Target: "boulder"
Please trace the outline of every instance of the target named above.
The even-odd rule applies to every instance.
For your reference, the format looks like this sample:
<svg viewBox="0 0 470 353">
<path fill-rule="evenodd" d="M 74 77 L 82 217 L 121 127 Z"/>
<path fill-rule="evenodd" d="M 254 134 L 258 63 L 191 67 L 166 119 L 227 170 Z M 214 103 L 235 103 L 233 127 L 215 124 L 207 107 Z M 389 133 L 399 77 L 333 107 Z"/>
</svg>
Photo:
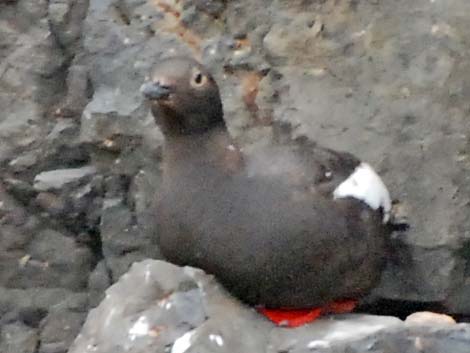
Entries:
<svg viewBox="0 0 470 353">
<path fill-rule="evenodd" d="M 129 272 L 123 275 L 118 282 L 108 289 L 104 300 L 90 312 L 81 332 L 68 352 L 73 353 L 168 352 L 172 353 L 247 352 L 344 353 L 348 352 L 405 353 L 426 353 L 443 352 L 466 353 L 470 348 L 470 324 L 459 324 L 437 319 L 422 321 L 411 319 L 404 322 L 395 317 L 358 314 L 347 314 L 322 318 L 310 324 L 294 329 L 277 327 L 250 307 L 244 305 L 227 293 L 213 277 L 200 270 L 189 267 L 179 267 L 162 261 L 146 260 L 132 266 Z"/>
</svg>

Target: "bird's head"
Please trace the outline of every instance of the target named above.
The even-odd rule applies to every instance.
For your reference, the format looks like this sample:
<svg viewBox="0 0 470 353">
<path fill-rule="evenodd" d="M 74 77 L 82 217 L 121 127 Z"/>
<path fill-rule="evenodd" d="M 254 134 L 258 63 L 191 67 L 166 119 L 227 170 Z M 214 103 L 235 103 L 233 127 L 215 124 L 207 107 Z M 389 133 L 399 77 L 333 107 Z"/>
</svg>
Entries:
<svg viewBox="0 0 470 353">
<path fill-rule="evenodd" d="M 153 69 L 149 79 L 141 86 L 141 91 L 146 99 L 150 102 L 151 110 L 157 124 L 166 136 L 188 135 L 202 133 L 218 126 L 224 126 L 223 111 L 218 87 L 215 81 L 207 69 L 195 60 L 184 57 L 167 58 L 158 63 Z"/>
</svg>

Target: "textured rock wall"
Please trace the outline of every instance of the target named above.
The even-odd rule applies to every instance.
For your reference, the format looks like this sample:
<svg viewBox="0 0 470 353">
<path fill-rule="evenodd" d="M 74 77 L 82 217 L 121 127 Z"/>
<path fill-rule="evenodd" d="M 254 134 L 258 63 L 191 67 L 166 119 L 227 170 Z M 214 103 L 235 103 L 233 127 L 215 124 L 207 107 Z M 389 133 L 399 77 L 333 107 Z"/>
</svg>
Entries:
<svg viewBox="0 0 470 353">
<path fill-rule="evenodd" d="M 161 137 L 143 103 L 138 89 L 151 65 L 164 55 L 191 54 L 210 66 L 219 82 L 230 132 L 248 149 L 277 140 L 304 135 L 330 147 L 350 151 L 375 165 L 395 197 L 401 200 L 412 224 L 409 231 L 395 234 L 398 255 L 390 263 L 375 296 L 390 301 L 438 304 L 448 312 L 470 316 L 470 281 L 469 168 L 468 125 L 470 68 L 468 61 L 470 4 L 465 0 L 432 1 L 330 0 L 315 1 L 249 0 L 234 1 L 108 0 L 21 0 L 0 2 L 0 279 L 0 351 L 31 352 L 64 352 L 83 321 L 87 310 L 102 298 L 103 290 L 125 273 L 132 262 L 148 257 L 159 258 L 158 250 L 153 244 L 149 208 L 152 196 L 158 192 Z"/>
</svg>

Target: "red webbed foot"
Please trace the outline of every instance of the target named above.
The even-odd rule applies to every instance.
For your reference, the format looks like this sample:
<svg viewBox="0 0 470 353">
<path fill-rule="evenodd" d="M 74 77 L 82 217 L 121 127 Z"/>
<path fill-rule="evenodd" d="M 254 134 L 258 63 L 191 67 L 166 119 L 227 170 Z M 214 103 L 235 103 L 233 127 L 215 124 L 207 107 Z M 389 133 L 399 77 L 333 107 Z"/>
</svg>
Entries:
<svg viewBox="0 0 470 353">
<path fill-rule="evenodd" d="M 357 304 L 357 300 L 340 300 L 328 304 L 322 307 L 303 309 L 277 309 L 257 308 L 258 312 L 265 316 L 271 321 L 278 325 L 292 328 L 301 326 L 312 322 L 322 315 L 329 314 L 337 314 L 348 313 L 354 310 Z"/>
<path fill-rule="evenodd" d="M 326 305 L 323 309 L 322 314 L 341 314 L 353 312 L 356 307 L 359 301 L 351 299 L 349 300 L 341 300 L 335 301 Z"/>
<path fill-rule="evenodd" d="M 273 322 L 278 325 L 290 327 L 297 327 L 312 322 L 320 316 L 322 312 L 322 308 L 302 309 L 273 309 L 259 308 L 258 311 L 266 317 Z"/>
</svg>

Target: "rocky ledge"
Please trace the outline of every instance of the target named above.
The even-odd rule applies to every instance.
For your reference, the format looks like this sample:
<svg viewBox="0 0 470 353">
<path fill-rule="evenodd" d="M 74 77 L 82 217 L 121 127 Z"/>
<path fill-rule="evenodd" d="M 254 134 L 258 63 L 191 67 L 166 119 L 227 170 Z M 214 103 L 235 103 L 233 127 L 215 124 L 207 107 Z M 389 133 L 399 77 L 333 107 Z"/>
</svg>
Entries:
<svg viewBox="0 0 470 353">
<path fill-rule="evenodd" d="M 211 352 L 244 353 L 290 353 L 344 353 L 348 352 L 401 353 L 434 353 L 441 352 L 468 353 L 470 345 L 470 324 L 457 324 L 448 316 L 429 313 L 415 313 L 403 321 L 395 317 L 352 314 L 326 317 L 311 324 L 294 329 L 277 327 L 261 316 L 253 309 L 237 301 L 220 286 L 214 278 L 201 270 L 189 267 L 178 267 L 163 261 L 146 260 L 134 264 L 128 273 L 124 274 L 119 281 L 108 289 L 105 298 L 98 307 L 90 312 L 81 332 L 68 353 L 118 353 L 122 352 L 143 353 L 207 353 Z"/>
</svg>

